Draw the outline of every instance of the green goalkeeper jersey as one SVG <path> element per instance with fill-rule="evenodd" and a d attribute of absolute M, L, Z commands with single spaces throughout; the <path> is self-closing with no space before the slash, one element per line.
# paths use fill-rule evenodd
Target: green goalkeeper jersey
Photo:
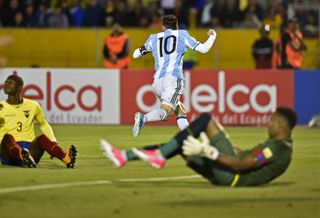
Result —
<path fill-rule="evenodd" d="M 235 176 L 234 181 L 234 186 L 252 186 L 264 184 L 269 182 L 284 173 L 288 167 L 291 161 L 292 147 L 292 140 L 278 140 L 270 139 L 261 144 L 257 146 L 252 149 L 244 151 L 239 154 L 241 158 L 247 155 L 252 154 L 256 157 L 257 162 L 262 166 L 259 168 L 240 173 Z"/>

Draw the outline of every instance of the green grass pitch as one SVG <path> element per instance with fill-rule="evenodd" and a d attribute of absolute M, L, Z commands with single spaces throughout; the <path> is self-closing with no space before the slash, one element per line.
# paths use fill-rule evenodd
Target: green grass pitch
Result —
<path fill-rule="evenodd" d="M 193 217 L 197 218 L 208 217 L 222 218 L 247 217 L 315 218 L 320 216 L 320 129 L 308 129 L 304 127 L 297 127 L 294 132 L 294 150 L 292 163 L 286 173 L 271 183 L 260 187 L 238 188 L 226 188 L 213 186 L 201 177 L 187 178 L 182 177 L 196 175 L 193 171 L 185 166 L 182 158 L 176 157 L 167 162 L 165 169 L 156 170 L 146 163 L 138 161 L 129 163 L 124 169 L 114 169 L 110 162 L 101 155 L 98 139 L 103 138 L 122 148 L 127 148 L 168 141 L 177 131 L 177 127 L 169 127 L 149 126 L 143 130 L 139 138 L 132 138 L 130 126 L 87 126 L 55 125 L 53 127 L 60 144 L 64 147 L 71 143 L 77 145 L 79 153 L 76 169 L 66 169 L 63 163 L 56 159 L 52 160 L 46 154 L 36 169 L 0 166 L 0 218 L 32 217 L 59 218 L 65 217 L 72 218 L 118 217 L 122 218 L 133 217 L 161 217 L 165 218 L 174 217 Z M 233 143 L 243 148 L 250 147 L 266 139 L 267 135 L 265 127 L 227 127 Z"/>

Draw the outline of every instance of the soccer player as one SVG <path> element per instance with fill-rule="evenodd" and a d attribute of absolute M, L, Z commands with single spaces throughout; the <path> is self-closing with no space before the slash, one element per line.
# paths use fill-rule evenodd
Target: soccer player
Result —
<path fill-rule="evenodd" d="M 125 151 L 112 146 L 104 140 L 101 140 L 101 147 L 106 157 L 111 160 L 116 167 L 123 167 L 128 161 L 141 159 L 148 162 L 153 166 L 157 168 L 161 168 L 165 165 L 166 160 L 180 153 L 185 159 L 188 166 L 208 180 L 213 184 L 224 186 L 252 186 L 264 184 L 270 182 L 284 173 L 290 164 L 292 152 L 292 143 L 291 134 L 297 120 L 297 116 L 291 109 L 283 107 L 279 107 L 272 115 L 268 125 L 269 138 L 264 142 L 259 144 L 248 150 L 242 150 L 233 146 L 226 136 L 220 123 L 214 120 L 210 114 L 203 114 L 186 128 L 180 132 L 173 138 L 169 142 L 155 146 L 149 146 L 139 149 L 135 148 Z M 201 140 L 195 139 L 200 136 Z"/>
<path fill-rule="evenodd" d="M 6 165 L 25 166 L 32 168 L 35 168 L 46 150 L 52 157 L 56 157 L 65 163 L 67 168 L 74 168 L 77 152 L 76 148 L 73 144 L 69 146 L 66 152 L 57 144 L 52 128 L 46 121 L 44 113 L 39 104 L 35 101 L 22 97 L 23 79 L 16 75 L 10 75 L 6 80 L 4 84 L 4 92 L 8 96 L 6 100 L 0 102 L 0 136 L 1 146 L 0 155 L 1 163 Z M 38 123 L 43 134 L 37 137 L 35 136 L 34 121 Z"/>
<path fill-rule="evenodd" d="M 137 137 L 146 122 L 158 121 L 162 120 L 163 121 L 167 120 L 171 115 L 176 114 L 177 118 L 177 124 L 181 130 L 187 127 L 189 124 L 187 120 L 186 112 L 183 104 L 179 101 L 180 97 L 183 93 L 184 83 L 184 77 L 182 69 L 184 52 L 185 53 L 187 48 L 203 53 L 207 53 L 212 46 L 216 38 L 216 34 L 215 30 L 210 29 L 207 33 L 209 36 L 206 42 L 202 44 L 189 35 L 186 30 L 178 30 L 178 25 L 177 18 L 173 15 L 166 15 L 162 17 L 163 29 L 164 31 L 159 33 L 150 35 L 146 42 L 142 47 L 135 49 L 133 54 L 133 58 L 138 58 L 151 52 L 155 61 L 155 71 L 153 85 L 154 92 L 161 102 L 160 108 L 155 109 L 146 114 L 138 112 L 135 115 L 135 121 L 133 129 L 133 136 Z"/>

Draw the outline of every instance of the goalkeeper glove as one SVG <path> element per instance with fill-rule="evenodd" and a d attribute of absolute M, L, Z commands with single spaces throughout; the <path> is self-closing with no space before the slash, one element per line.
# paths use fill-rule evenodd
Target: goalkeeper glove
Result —
<path fill-rule="evenodd" d="M 187 156 L 198 155 L 205 157 L 212 160 L 216 160 L 217 159 L 219 155 L 219 151 L 214 147 L 209 144 L 209 140 L 206 134 L 207 133 L 201 132 L 200 135 L 201 141 L 200 141 L 192 136 L 188 136 L 183 142 L 182 151 L 183 149 L 183 154 Z"/>

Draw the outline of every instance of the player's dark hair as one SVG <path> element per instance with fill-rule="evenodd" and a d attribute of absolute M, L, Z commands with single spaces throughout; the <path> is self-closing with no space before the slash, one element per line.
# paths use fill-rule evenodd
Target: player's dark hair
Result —
<path fill-rule="evenodd" d="M 176 17 L 173 15 L 166 15 L 162 17 L 162 22 L 163 26 L 167 29 L 171 29 L 176 30 L 177 28 L 177 22 L 178 22 Z"/>
<path fill-rule="evenodd" d="M 18 85 L 20 88 L 20 86 L 23 87 L 24 83 L 22 78 L 20 76 L 16 75 L 13 74 L 13 75 L 8 76 L 8 79 L 11 79 L 15 81 Z"/>
<path fill-rule="evenodd" d="M 291 128 L 289 129 L 293 129 L 296 125 L 297 121 L 297 114 L 291 109 L 287 107 L 279 107 L 276 109 L 276 113 L 277 113 L 281 116 L 287 121 L 288 125 Z"/>

